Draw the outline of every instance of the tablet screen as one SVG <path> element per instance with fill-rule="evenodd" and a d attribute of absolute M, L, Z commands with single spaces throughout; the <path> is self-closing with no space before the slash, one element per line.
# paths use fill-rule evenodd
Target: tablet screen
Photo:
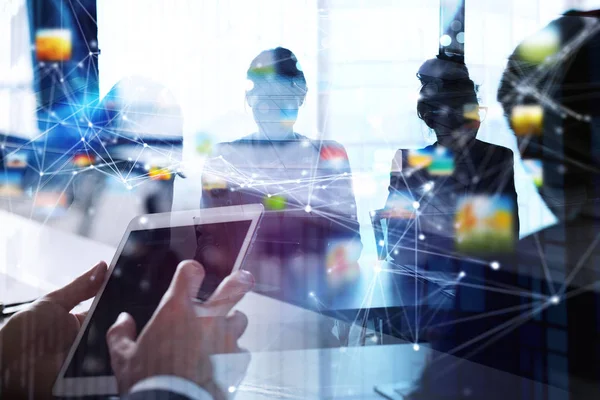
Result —
<path fill-rule="evenodd" d="M 198 295 L 199 299 L 206 300 L 225 277 L 231 273 L 252 222 L 251 220 L 243 220 L 199 225 L 132 231 L 126 242 L 84 334 L 66 371 L 65 377 L 81 377 L 112 376 L 106 338 L 106 333 L 121 312 L 127 312 L 132 315 L 140 332 L 148 321 L 168 288 L 177 266 L 184 259 L 194 258 L 202 264 L 206 271 L 205 279 Z"/>

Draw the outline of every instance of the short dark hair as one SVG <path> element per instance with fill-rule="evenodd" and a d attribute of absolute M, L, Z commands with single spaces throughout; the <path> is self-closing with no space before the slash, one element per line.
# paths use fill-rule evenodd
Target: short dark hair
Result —
<path fill-rule="evenodd" d="M 477 93 L 478 87 L 470 78 L 468 69 L 464 63 L 449 60 L 445 60 L 438 57 L 424 62 L 418 71 L 417 76 L 422 85 L 419 98 L 417 105 L 417 116 L 424 121 L 424 117 L 427 112 L 443 106 L 454 108 L 455 105 L 460 106 L 464 104 L 478 104 Z"/>
<path fill-rule="evenodd" d="M 276 48 L 263 51 L 253 59 L 247 72 L 247 78 L 253 82 L 255 86 L 259 86 L 274 80 L 277 81 L 289 81 L 291 85 L 299 95 L 303 97 L 307 91 L 306 79 L 295 54 L 288 49 L 281 47 Z"/>

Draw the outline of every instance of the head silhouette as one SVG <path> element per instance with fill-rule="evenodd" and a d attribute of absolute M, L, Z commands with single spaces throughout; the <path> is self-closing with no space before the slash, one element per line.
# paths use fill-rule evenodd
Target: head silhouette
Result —
<path fill-rule="evenodd" d="M 422 85 L 417 106 L 417 114 L 435 133 L 439 143 L 447 147 L 461 146 L 466 141 L 475 138 L 480 123 L 479 114 L 479 107 L 475 85 L 470 78 L 467 67 L 462 63 L 438 58 L 427 60 L 419 69 L 417 75 Z"/>
<path fill-rule="evenodd" d="M 598 187 L 600 176 L 600 78 L 600 33 L 589 28 L 599 17 L 586 13 L 570 12 L 522 42 L 510 57 L 501 80 L 497 98 L 512 129 L 516 135 L 523 158 L 537 159 L 542 164 L 543 176 L 542 196 L 559 219 L 572 219 L 583 211 L 600 215 L 593 205 L 594 200 L 599 198 Z"/>
<path fill-rule="evenodd" d="M 253 115 L 261 133 L 271 140 L 286 139 L 293 131 L 293 126 L 297 119 L 299 107 L 303 104 L 307 91 L 306 80 L 295 55 L 288 49 L 278 47 L 260 53 L 252 62 L 247 72 L 247 77 L 250 83 L 250 88 L 246 93 L 247 104 L 252 108 Z"/>

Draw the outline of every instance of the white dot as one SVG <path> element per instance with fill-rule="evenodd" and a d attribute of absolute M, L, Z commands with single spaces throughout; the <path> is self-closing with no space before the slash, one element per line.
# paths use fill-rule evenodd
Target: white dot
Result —
<path fill-rule="evenodd" d="M 142 224 L 146 224 L 148 220 L 147 217 L 143 217 L 145 216 L 141 217 L 140 216 L 139 223 Z"/>
<path fill-rule="evenodd" d="M 144 142 L 143 147 L 147 148 L 149 146 L 147 145 L 149 144 L 145 143 Z"/>
<path fill-rule="evenodd" d="M 418 210 L 420 207 L 420 203 L 416 201 L 412 203 L 412 205 L 415 210 Z"/>
<path fill-rule="evenodd" d="M 465 36 L 464 32 L 459 32 L 456 36 L 457 41 L 462 44 L 465 42 Z"/>
<path fill-rule="evenodd" d="M 310 291 L 312 292 L 309 292 L 309 296 L 311 297 L 315 297 L 315 296 L 314 292 Z"/>
<path fill-rule="evenodd" d="M 560 300 L 560 299 L 558 295 L 555 295 L 550 298 L 550 302 L 555 305 L 559 304 Z"/>
<path fill-rule="evenodd" d="M 228 388 L 228 392 L 230 393 L 234 393 L 236 391 L 236 387 L 235 386 L 231 386 Z"/>
<path fill-rule="evenodd" d="M 308 172 L 306 170 L 302 170 L 301 173 L 302 176 L 306 176 Z"/>
<path fill-rule="evenodd" d="M 128 115 L 122 115 L 122 120 L 126 120 L 125 121 L 128 119 L 127 116 Z"/>
<path fill-rule="evenodd" d="M 127 185 L 127 189 L 130 190 L 134 189 L 133 188 L 131 185 Z"/>
<path fill-rule="evenodd" d="M 40 176 L 44 176 L 44 172 L 40 172 L 39 174 Z"/>
<path fill-rule="evenodd" d="M 448 35 L 444 35 L 440 37 L 440 44 L 445 47 L 450 45 L 452 42 L 452 38 Z"/>
<path fill-rule="evenodd" d="M 379 246 L 384 246 L 385 242 L 384 240 L 381 240 L 378 242 Z"/>
<path fill-rule="evenodd" d="M 312 211 L 312 207 L 309 205 L 307 205 L 304 209 L 306 213 L 310 213 Z"/>
<path fill-rule="evenodd" d="M 89 128 L 93 127 L 93 124 L 90 120 L 90 122 L 88 122 L 88 127 L 91 127 Z"/>
<path fill-rule="evenodd" d="M 85 137 L 82 137 L 81 140 L 83 142 L 87 141 L 86 140 Z"/>
<path fill-rule="evenodd" d="M 494 261 L 490 263 L 491 268 L 494 270 L 498 270 L 500 267 L 500 263 L 496 261 Z"/>
<path fill-rule="evenodd" d="M 397 250 L 395 250 L 393 251 L 394 255 L 398 255 L 399 253 L 399 251 Z"/>
<path fill-rule="evenodd" d="M 467 274 L 463 271 L 462 270 L 459 274 L 459 278 L 461 278 L 461 279 L 465 277 L 466 275 Z"/>
<path fill-rule="evenodd" d="M 72 173 L 73 175 L 77 175 L 77 171 L 73 171 Z"/>
<path fill-rule="evenodd" d="M 416 344 L 416 342 L 413 346 L 413 350 L 415 351 L 419 351 L 420 349 L 420 348 L 419 344 Z"/>
<path fill-rule="evenodd" d="M 420 240 L 425 240 L 425 235 L 424 234 L 420 234 L 419 237 Z"/>
<path fill-rule="evenodd" d="M 273 196 L 271 194 L 267 194 L 267 197 L 270 198 Z"/>

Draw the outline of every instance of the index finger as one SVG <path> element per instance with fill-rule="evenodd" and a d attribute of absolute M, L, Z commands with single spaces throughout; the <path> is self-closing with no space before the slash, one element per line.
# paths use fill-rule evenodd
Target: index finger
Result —
<path fill-rule="evenodd" d="M 255 280 L 250 272 L 243 270 L 239 270 L 224 279 L 215 291 L 203 305 L 205 307 L 209 307 L 212 315 L 226 315 L 243 297 L 247 293 L 254 287 Z"/>

